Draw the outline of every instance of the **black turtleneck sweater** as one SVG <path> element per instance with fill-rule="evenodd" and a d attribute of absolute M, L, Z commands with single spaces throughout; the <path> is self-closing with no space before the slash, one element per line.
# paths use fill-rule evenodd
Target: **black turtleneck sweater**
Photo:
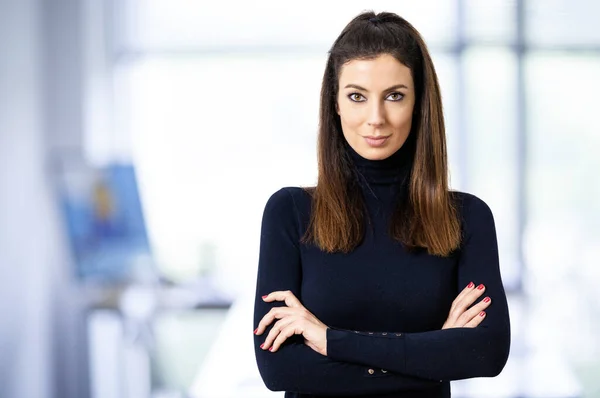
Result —
<path fill-rule="evenodd" d="M 362 157 L 346 143 L 346 149 L 353 163 L 371 222 L 360 245 L 350 253 L 325 253 L 313 245 L 299 243 L 310 221 L 311 197 L 305 190 L 295 187 L 282 188 L 269 198 L 263 213 L 253 330 L 270 309 L 283 303 L 265 303 L 260 297 L 273 291 L 291 290 L 307 309 L 327 326 L 327 357 L 319 354 L 303 343 L 302 336 L 292 336 L 274 353 L 260 349 L 272 325 L 260 336 L 254 336 L 256 358 L 260 374 L 267 387 L 275 391 L 286 391 L 285 397 L 354 396 L 387 398 L 450 397 L 450 380 L 498 375 L 507 361 L 510 343 L 510 329 L 508 307 L 500 273 L 495 226 L 491 210 L 482 200 L 470 194 L 454 191 L 453 196 L 457 203 L 462 225 L 463 240 L 460 249 L 448 257 L 432 256 L 423 251 L 410 252 L 387 234 L 388 226 L 395 201 L 406 194 L 412 160 L 410 147 L 406 144 L 386 160 L 372 161 Z M 440 330 L 448 315 L 453 300 L 471 281 L 486 286 L 484 297 L 489 296 L 493 301 L 486 310 L 487 316 L 478 327 Z"/>

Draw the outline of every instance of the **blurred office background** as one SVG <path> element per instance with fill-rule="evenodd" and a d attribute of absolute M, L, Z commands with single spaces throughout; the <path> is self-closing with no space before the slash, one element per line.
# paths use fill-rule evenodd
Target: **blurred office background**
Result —
<path fill-rule="evenodd" d="M 328 49 L 346 23 L 363 9 L 390 10 L 407 18 L 423 34 L 433 54 L 441 83 L 446 114 L 452 188 L 474 193 L 486 201 L 495 213 L 503 278 L 509 294 L 514 339 L 508 365 L 498 378 L 454 382 L 453 390 L 456 397 L 600 397 L 600 119 L 597 112 L 600 87 L 600 3 L 593 0 L 472 0 L 293 2 L 268 1 L 114 0 L 0 0 L 0 398 L 35 398 L 262 397 L 283 395 L 266 390 L 258 377 L 252 350 L 252 308 L 262 210 L 270 194 L 284 186 L 312 185 L 316 177 L 316 135 L 319 89 Z"/>

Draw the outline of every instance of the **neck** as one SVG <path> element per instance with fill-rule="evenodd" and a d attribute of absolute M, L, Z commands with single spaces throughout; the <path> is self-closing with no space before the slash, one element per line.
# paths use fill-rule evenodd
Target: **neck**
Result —
<path fill-rule="evenodd" d="M 414 150 L 411 144 L 412 141 L 410 135 L 405 143 L 395 152 L 387 158 L 380 160 L 371 160 L 363 157 L 359 154 L 344 140 L 344 145 L 358 175 L 359 181 L 364 180 L 370 184 L 379 184 L 386 185 L 399 184 L 404 185 L 408 183 L 408 177 L 412 167 Z"/>

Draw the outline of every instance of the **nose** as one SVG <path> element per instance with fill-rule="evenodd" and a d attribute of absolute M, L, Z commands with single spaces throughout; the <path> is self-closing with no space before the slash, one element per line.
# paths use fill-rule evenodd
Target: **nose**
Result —
<path fill-rule="evenodd" d="M 385 121 L 385 112 L 384 105 L 376 102 L 371 106 L 369 112 L 368 125 L 376 127 L 383 125 Z"/>

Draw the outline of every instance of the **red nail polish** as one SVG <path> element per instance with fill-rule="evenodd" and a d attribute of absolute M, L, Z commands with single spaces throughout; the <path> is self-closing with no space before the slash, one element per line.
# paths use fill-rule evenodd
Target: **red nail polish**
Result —
<path fill-rule="evenodd" d="M 468 288 L 472 288 L 474 285 L 474 283 L 472 282 L 470 282 L 467 287 Z"/>
<path fill-rule="evenodd" d="M 483 311 L 481 312 L 480 312 L 479 316 L 483 317 L 485 314 L 485 312 Z"/>
<path fill-rule="evenodd" d="M 263 294 L 262 299 L 264 299 L 269 295 L 264 295 Z"/>
<path fill-rule="evenodd" d="M 485 303 L 491 302 L 489 301 L 492 300 L 488 297 L 487 297 L 483 300 L 484 302 Z"/>
<path fill-rule="evenodd" d="M 481 290 L 485 287 L 483 286 L 485 285 L 482 284 L 478 285 L 477 289 L 480 290 Z"/>
<path fill-rule="evenodd" d="M 258 329 L 259 328 L 255 329 L 253 333 L 256 334 L 258 330 Z"/>
<path fill-rule="evenodd" d="M 263 349 L 264 347 L 264 343 L 260 345 L 260 348 Z"/>
<path fill-rule="evenodd" d="M 274 347 L 270 347 L 269 350 L 271 352 L 272 352 Z"/>

